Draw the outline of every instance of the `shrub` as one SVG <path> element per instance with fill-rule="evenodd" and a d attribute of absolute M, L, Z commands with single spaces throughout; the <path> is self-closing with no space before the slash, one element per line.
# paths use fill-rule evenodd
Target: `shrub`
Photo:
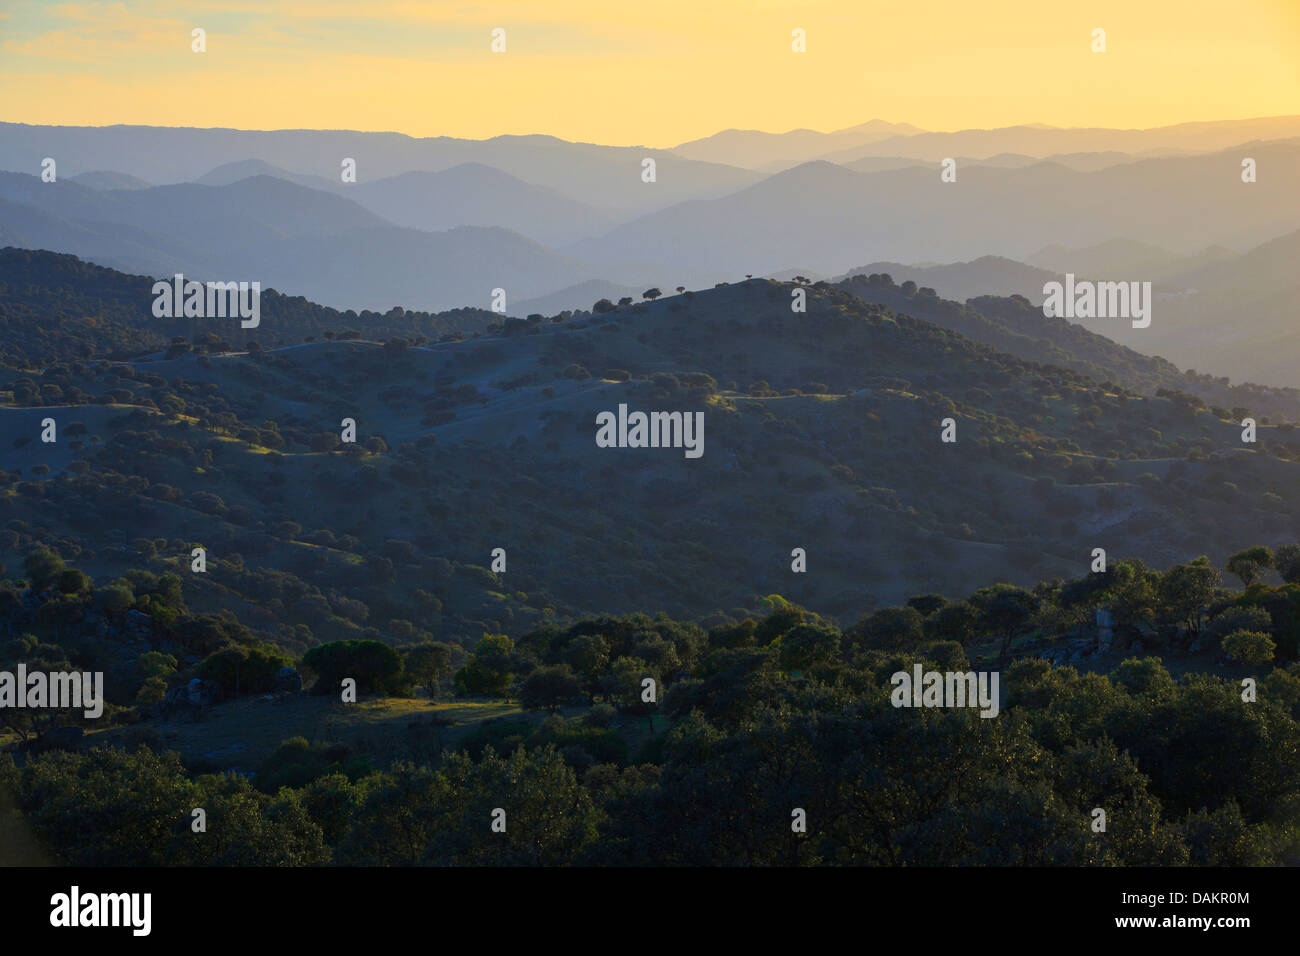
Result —
<path fill-rule="evenodd" d="M 1262 666 L 1272 661 L 1276 647 L 1274 641 L 1266 633 L 1241 630 L 1234 632 L 1223 638 L 1222 647 L 1229 659 L 1237 663 L 1249 666 Z"/>
<path fill-rule="evenodd" d="M 266 693 L 273 688 L 276 674 L 280 668 L 291 666 L 291 661 L 276 648 L 265 644 L 230 646 L 211 654 L 198 665 L 194 675 L 200 679 L 217 682 L 226 697 L 257 693 Z"/>
<path fill-rule="evenodd" d="M 302 665 L 316 674 L 318 679 L 313 691 L 321 694 L 338 692 L 343 678 L 355 679 L 358 691 L 377 693 L 399 693 L 402 688 L 402 661 L 396 650 L 380 641 L 368 640 L 346 640 L 319 645 L 309 650 L 302 658 Z"/>

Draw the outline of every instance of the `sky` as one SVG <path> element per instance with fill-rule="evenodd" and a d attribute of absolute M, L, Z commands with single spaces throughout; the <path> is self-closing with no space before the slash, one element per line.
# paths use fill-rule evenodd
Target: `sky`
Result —
<path fill-rule="evenodd" d="M 940 131 L 1041 122 L 1059 126 L 1152 127 L 1182 122 L 1300 114 L 1300 0 L 1009 0 L 906 2 L 874 0 L 496 0 L 490 3 L 420 2 L 413 0 L 124 0 L 65 3 L 46 0 L 0 0 L 0 121 L 63 125 L 145 124 L 167 126 L 350 129 L 478 138 L 539 132 L 577 141 L 667 147 L 725 129 L 838 129 L 878 118 Z M 191 51 L 193 29 L 206 33 L 206 53 Z M 505 30 L 505 52 L 492 52 L 492 30 Z M 1106 52 L 1092 52 L 1095 28 L 1105 29 Z M 792 51 L 793 30 L 804 30 L 807 52 Z"/>

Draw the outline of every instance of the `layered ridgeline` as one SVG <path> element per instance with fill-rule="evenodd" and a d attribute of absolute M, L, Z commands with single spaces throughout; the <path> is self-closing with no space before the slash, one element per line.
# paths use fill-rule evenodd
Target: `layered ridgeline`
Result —
<path fill-rule="evenodd" d="M 14 367 L 47 365 L 90 358 L 125 359 L 155 352 L 166 352 L 177 337 L 222 351 L 244 350 L 250 341 L 274 345 L 328 335 L 356 336 L 363 327 L 370 336 L 433 340 L 481 330 L 500 318 L 487 310 L 459 309 L 441 313 L 409 311 L 396 307 L 386 312 L 338 310 L 313 303 L 300 296 L 284 296 L 268 286 L 261 287 L 257 327 L 244 328 L 239 319 L 187 318 L 177 309 L 170 318 L 155 315 L 154 278 L 125 274 L 69 256 L 38 250 L 0 249 L 0 361 Z"/>
<path fill-rule="evenodd" d="M 294 138 L 253 133 L 174 156 L 197 181 L 152 185 L 164 143 L 201 142 L 205 131 L 134 131 L 140 143 L 157 142 L 158 156 L 119 151 L 130 132 L 33 131 L 0 124 L 0 147 L 11 137 L 50 136 L 46 156 L 67 156 L 50 182 L 35 164 L 0 174 L 0 243 L 72 253 L 127 272 L 245 277 L 340 308 L 443 308 L 485 303 L 494 288 L 506 288 L 512 303 L 552 296 L 584 283 L 703 285 L 748 274 L 771 274 L 806 266 L 831 274 L 888 257 L 908 263 L 1004 256 L 1092 279 L 1133 278 L 1158 284 L 1193 269 L 1207 249 L 1239 254 L 1295 231 L 1300 195 L 1290 177 L 1268 174 L 1300 161 L 1300 141 L 1245 142 L 1219 152 L 1137 159 L 1098 169 L 1077 169 L 1053 160 L 1016 165 L 961 159 L 951 181 L 942 180 L 934 162 L 887 169 L 813 161 L 770 175 L 665 155 L 525 138 L 426 161 L 411 153 L 400 168 L 364 161 L 355 182 L 343 182 L 334 155 L 321 152 L 311 164 L 273 162 L 251 151 L 213 168 L 236 139 L 253 146 Z M 1294 272 L 1266 257 L 1255 266 L 1198 277 L 1193 287 L 1211 294 L 1164 302 L 1170 320 L 1136 346 L 1178 328 L 1156 354 L 1184 339 L 1183 305 L 1196 306 L 1194 344 L 1212 351 L 1234 306 L 1259 307 L 1267 327 L 1246 345 L 1272 334 L 1284 297 L 1254 286 L 1260 276 L 1271 283 Z M 1019 266 L 987 293 L 1029 292 L 1032 266 Z M 118 173 L 81 168 L 91 162 L 117 162 Z M 643 181 L 641 163 L 653 160 L 657 174 Z M 1246 158 L 1259 179 L 1242 182 Z"/>
<path fill-rule="evenodd" d="M 1114 341 L 1146 355 L 1161 356 L 1187 368 L 1207 370 L 1235 381 L 1287 386 L 1296 382 L 1293 326 L 1300 282 L 1294 263 L 1300 260 L 1300 231 L 1292 231 L 1238 255 L 1222 247 L 1210 247 L 1188 257 L 1138 242 L 1116 240 L 1084 248 L 1049 247 L 1030 259 L 1034 266 L 990 255 L 960 263 L 914 266 L 882 261 L 853 269 L 846 278 L 888 275 L 897 283 L 932 289 L 941 297 L 967 302 L 972 298 L 1020 294 L 1036 307 L 1045 302 L 1044 288 L 1070 274 L 1077 280 L 1112 281 L 1118 277 L 1141 278 L 1152 283 L 1154 319 L 1143 329 L 1107 318 L 1076 317 L 1078 330 L 1065 332 L 1066 323 L 1034 316 L 1022 306 L 1014 310 L 1027 318 L 1016 322 L 1017 327 L 1041 325 L 1053 329 L 1053 340 L 1087 341 L 1084 329 Z M 927 309 L 934 304 L 923 297 L 921 301 L 903 304 L 907 310 Z"/>
<path fill-rule="evenodd" d="M 1243 408 L 1284 420 L 1300 419 L 1300 389 L 1267 387 L 1248 381 L 1238 385 L 1204 370 L 1182 370 L 1164 358 L 1135 350 L 1146 332 L 1163 344 L 1173 337 L 1160 323 L 1137 331 L 1124 319 L 1093 319 L 1086 324 L 1044 314 L 1044 309 L 1021 295 L 1003 296 L 981 295 L 959 302 L 940 297 L 935 290 L 909 280 L 898 283 L 886 272 L 854 273 L 836 285 L 866 302 L 910 314 L 1017 357 L 1058 366 L 1085 374 L 1101 383 L 1113 382 L 1146 394 L 1181 391 L 1229 411 Z M 1115 343 L 1111 338 L 1122 336 L 1134 344 L 1134 348 Z"/>
<path fill-rule="evenodd" d="M 490 305 L 493 288 L 506 287 L 514 299 L 542 295 L 596 275 L 589 265 L 500 226 L 461 225 L 436 232 L 398 226 L 347 197 L 263 174 L 218 187 L 188 183 L 142 189 L 95 190 L 70 179 L 43 184 L 36 176 L 0 172 L 0 244 L 31 249 L 47 249 L 76 255 L 105 266 L 150 275 L 197 274 L 216 281 L 247 280 L 343 308 L 388 310 L 395 306 L 440 310 L 468 304 Z M 404 194 L 411 209 L 418 203 L 410 194 Z"/>
<path fill-rule="evenodd" d="M 1300 438 L 1277 411 L 1292 397 L 1265 391 L 1270 411 L 1218 407 L 1182 390 L 1144 393 L 1165 371 L 1127 385 L 1119 367 L 1104 382 L 1072 369 L 1009 354 L 827 285 L 804 289 L 806 312 L 792 311 L 796 285 L 758 280 L 582 315 L 505 321 L 455 341 L 431 341 L 447 317 L 349 316 L 269 296 L 254 331 L 231 319 L 206 319 L 190 340 L 170 342 L 174 327 L 150 317 L 151 283 L 55 256 L 10 251 L 3 296 L 6 366 L 2 369 L 6 535 L 0 558 L 12 570 L 34 544 L 48 544 L 98 578 L 141 568 L 182 571 L 196 607 L 235 609 L 250 626 L 293 643 L 410 629 L 455 638 L 591 611 L 660 610 L 691 619 L 745 605 L 757 593 L 779 592 L 822 614 L 850 617 L 919 592 L 962 594 L 998 579 L 1021 582 L 1086 573 L 1095 547 L 1162 567 L 1197 553 L 1219 562 L 1248 543 L 1276 544 L 1300 533 Z M 639 447 L 635 413 L 673 413 L 664 447 Z M 188 574 L 190 553 L 207 548 L 208 573 Z M 1241 416 L 1257 415 L 1257 441 L 1243 444 Z M 355 423 L 355 442 L 341 442 L 347 418 Z M 394 332 L 425 329 L 425 343 Z M 24 342 L 47 342 L 31 359 Z M 259 348 L 232 349 L 255 335 Z"/>

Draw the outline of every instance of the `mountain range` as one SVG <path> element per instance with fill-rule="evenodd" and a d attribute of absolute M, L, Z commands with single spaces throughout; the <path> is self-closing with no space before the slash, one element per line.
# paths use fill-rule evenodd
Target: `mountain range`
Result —
<path fill-rule="evenodd" d="M 1063 130 L 1040 126 L 940 134 L 877 121 L 827 134 L 802 129 L 781 135 L 732 130 L 667 151 L 568 143 L 549 137 L 506 137 L 477 141 L 347 132 L 44 127 L 0 123 L 0 152 L 23 170 L 0 174 L 0 243 L 61 251 L 131 272 L 167 277 L 177 272 L 251 280 L 345 310 L 484 308 L 501 302 L 510 316 L 580 310 L 649 289 L 699 288 L 753 274 L 779 277 L 886 273 L 956 299 L 1015 293 L 1040 305 L 1045 283 L 1066 273 L 1097 280 L 1151 281 L 1159 297 L 1159 317 L 1149 330 L 1089 326 L 1137 350 L 1241 380 L 1294 385 L 1297 354 L 1286 335 L 1291 290 L 1287 240 L 1300 220 L 1300 187 L 1280 171 L 1300 165 L 1300 139 L 1241 140 L 1296 134 L 1295 116 L 1137 130 Z M 958 157 L 955 182 L 943 182 L 934 156 L 949 149 Z M 357 182 L 342 182 L 336 156 L 357 159 Z M 43 155 L 60 159 L 55 183 L 38 177 Z M 1241 308 L 1259 314 L 1259 335 L 1241 333 Z M 1258 181 L 1243 183 L 1240 164 L 1247 155 L 1256 162 Z M 656 159 L 654 181 L 642 181 L 642 158 Z M 839 156 L 847 165 L 804 156 Z"/>

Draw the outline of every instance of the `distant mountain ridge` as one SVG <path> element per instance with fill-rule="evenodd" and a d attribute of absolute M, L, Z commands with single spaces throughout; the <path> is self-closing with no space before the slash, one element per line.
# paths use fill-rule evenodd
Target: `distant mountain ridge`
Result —
<path fill-rule="evenodd" d="M 790 261 L 816 264 L 824 272 L 839 273 L 868 261 L 956 261 L 991 255 L 1021 260 L 1052 243 L 1081 248 L 1122 236 L 1188 254 L 1217 244 L 1241 251 L 1289 231 L 1300 221 L 1300 182 L 1286 175 L 1242 184 L 1240 152 L 1232 151 L 1144 160 L 1083 173 L 1051 162 L 1015 168 L 957 167 L 955 183 L 941 182 L 937 165 L 861 173 L 822 160 L 803 164 L 724 197 L 678 204 L 613 228 L 608 234 L 567 247 L 569 253 L 592 262 L 657 261 L 670 268 L 758 274 L 788 267 Z M 1281 170 L 1300 166 L 1300 141 L 1255 145 L 1250 150 L 1260 169 Z"/>
<path fill-rule="evenodd" d="M 148 188 L 155 184 L 125 173 L 104 171 L 91 171 L 71 178 L 76 182 L 87 187 L 101 190 L 124 189 L 139 189 Z"/>
<path fill-rule="evenodd" d="M 16 206 L 0 225 L 0 241 L 30 248 L 50 247 L 129 271 L 168 277 L 176 272 L 255 282 L 346 309 L 387 309 L 399 304 L 432 310 L 491 305 L 494 289 L 503 288 L 509 297 L 528 298 L 591 278 L 597 271 L 581 262 L 501 227 L 464 226 L 434 233 L 396 226 L 341 195 L 302 186 L 263 174 L 222 186 L 184 184 L 129 191 L 98 192 L 71 181 L 44 183 L 32 176 L 0 172 L 0 200 Z"/>
<path fill-rule="evenodd" d="M 754 130 L 725 130 L 707 137 L 683 143 L 673 148 L 674 153 L 690 158 L 754 169 L 766 169 L 773 166 L 792 165 L 816 158 L 831 150 L 847 150 L 894 137 L 915 135 L 926 131 L 906 123 L 892 123 L 877 119 L 828 133 L 807 129 L 790 130 L 784 133 L 771 133 Z"/>
<path fill-rule="evenodd" d="M 230 185 L 255 176 L 270 176 L 347 198 L 395 225 L 435 232 L 466 225 L 500 226 L 545 244 L 562 244 L 599 233 L 615 223 L 613 216 L 547 187 L 530 184 L 483 163 L 463 163 L 438 172 L 411 171 L 377 180 L 346 183 L 288 171 L 257 159 L 220 165 L 194 181 L 204 185 Z"/>
<path fill-rule="evenodd" d="M 1185 123 L 1146 129 L 1064 128 L 1041 125 L 1023 125 L 992 129 L 970 129 L 952 132 L 923 132 L 912 135 L 880 139 L 864 146 L 825 152 L 815 158 L 837 163 L 853 161 L 868 156 L 902 155 L 937 162 L 948 156 L 966 155 L 978 158 L 1004 153 L 1019 153 L 1042 157 L 1056 153 L 1090 153 L 1112 151 L 1134 154 L 1154 149 L 1177 150 L 1190 153 L 1214 152 L 1249 142 L 1300 137 L 1300 115 L 1248 119 Z"/>
<path fill-rule="evenodd" d="M 756 171 L 689 159 L 669 150 L 574 143 L 543 135 L 501 136 L 481 141 L 445 137 L 414 138 L 403 134 L 347 131 L 198 129 L 141 126 L 61 127 L 0 123 L 0 168 L 31 174 L 40 172 L 42 157 L 58 157 L 61 176 L 70 177 L 91 170 L 112 169 L 162 185 L 189 182 L 224 164 L 256 160 L 297 174 L 338 181 L 343 160 L 355 159 L 358 184 L 413 171 L 438 172 L 469 162 L 491 166 L 523 181 L 554 189 L 601 209 L 635 215 L 688 199 L 723 195 L 761 179 Z M 654 159 L 658 167 L 655 183 L 641 180 L 644 159 Z"/>

